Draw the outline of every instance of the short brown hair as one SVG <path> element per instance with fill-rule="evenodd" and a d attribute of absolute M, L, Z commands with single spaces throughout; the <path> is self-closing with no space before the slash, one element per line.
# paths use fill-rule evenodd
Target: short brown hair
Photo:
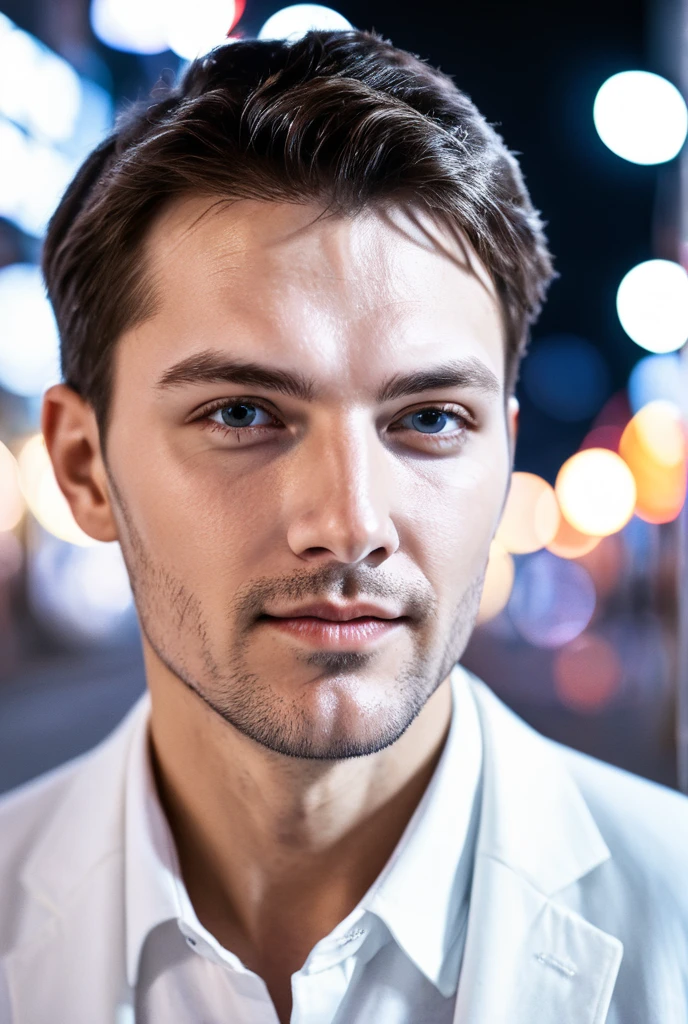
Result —
<path fill-rule="evenodd" d="M 101 432 L 105 432 L 110 399 L 112 351 L 120 334 L 153 313 L 154 299 L 142 267 L 142 242 L 149 224 L 166 201 L 193 193 L 219 198 L 301 202 L 316 200 L 350 215 L 377 203 L 402 202 L 438 217 L 464 234 L 490 273 L 500 297 L 506 337 L 507 391 L 514 387 L 520 360 L 552 275 L 552 264 L 538 211 L 534 209 L 515 158 L 465 94 L 446 75 L 373 33 L 349 32 L 311 32 L 297 42 L 245 40 L 223 45 L 191 63 L 180 83 L 150 104 L 136 106 L 119 119 L 112 135 L 89 156 L 67 190 L 50 223 L 43 252 L 43 272 L 60 331 L 63 380 L 93 405 Z"/>

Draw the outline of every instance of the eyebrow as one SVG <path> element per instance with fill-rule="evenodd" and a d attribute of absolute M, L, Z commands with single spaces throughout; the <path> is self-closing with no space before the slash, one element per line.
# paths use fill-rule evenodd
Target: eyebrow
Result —
<path fill-rule="evenodd" d="M 381 403 L 431 390 L 454 388 L 468 389 L 488 394 L 500 395 L 501 387 L 498 379 L 492 371 L 475 357 L 452 361 L 432 367 L 412 371 L 406 374 L 398 374 L 394 376 L 379 389 L 376 396 L 378 403 Z"/>
<path fill-rule="evenodd" d="M 303 401 L 310 401 L 316 396 L 317 388 L 314 380 L 298 372 L 271 368 L 258 363 L 235 360 L 209 350 L 187 358 L 169 367 L 162 375 L 155 386 L 159 390 L 170 390 L 188 385 L 209 384 L 230 384 L 252 386 L 288 395 Z M 469 357 L 393 376 L 377 390 L 376 399 L 379 404 L 428 391 L 454 387 L 498 395 L 501 391 L 500 383 L 492 371 L 475 357 Z"/>
<path fill-rule="evenodd" d="M 276 369 L 267 367 L 257 363 L 234 360 L 213 352 L 205 352 L 190 357 L 175 364 L 166 370 L 156 384 L 158 390 L 168 390 L 187 385 L 227 383 L 258 387 L 282 393 L 306 401 L 310 400 L 314 395 L 315 387 L 313 380 L 297 372 Z"/>

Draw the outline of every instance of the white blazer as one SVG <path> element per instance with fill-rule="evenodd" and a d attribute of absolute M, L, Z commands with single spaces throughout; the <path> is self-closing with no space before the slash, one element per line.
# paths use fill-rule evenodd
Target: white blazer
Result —
<path fill-rule="evenodd" d="M 480 715 L 484 747 L 483 797 L 467 935 L 454 1024 L 688 1024 L 688 798 L 545 740 L 514 715 L 478 679 L 470 681 Z M 84 756 L 9 795 L 0 802 L 0 1024 L 134 1024 L 134 997 L 125 980 L 123 843 L 124 833 L 124 766 L 136 719 L 149 711 L 144 697 L 106 741 Z"/>

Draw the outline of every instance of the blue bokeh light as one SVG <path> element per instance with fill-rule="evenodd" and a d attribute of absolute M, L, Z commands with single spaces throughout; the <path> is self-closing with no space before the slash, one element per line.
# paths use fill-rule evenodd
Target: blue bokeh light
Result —
<path fill-rule="evenodd" d="M 634 367 L 629 378 L 628 389 L 629 399 L 633 413 L 637 412 L 650 401 L 665 400 L 674 402 L 677 406 L 682 407 L 683 403 L 685 384 L 683 377 L 680 357 L 676 354 L 655 354 L 644 357 Z"/>
<path fill-rule="evenodd" d="M 604 358 L 592 343 L 575 335 L 561 334 L 549 336 L 537 342 L 524 360 L 521 377 L 524 390 L 535 406 L 552 417 L 564 422 L 576 422 L 590 418 L 598 412 L 609 395 L 611 388 L 610 374 Z"/>

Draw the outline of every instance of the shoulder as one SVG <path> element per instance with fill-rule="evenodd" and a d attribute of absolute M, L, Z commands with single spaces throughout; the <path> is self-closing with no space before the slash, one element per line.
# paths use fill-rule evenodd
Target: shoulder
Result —
<path fill-rule="evenodd" d="M 0 845 L 0 953 L 4 953 L 22 936 L 27 918 L 36 916 L 29 913 L 29 903 L 23 877 L 27 865 L 60 811 L 68 793 L 88 757 L 88 754 L 56 769 L 0 797 L 0 834 L 2 838 Z"/>
<path fill-rule="evenodd" d="M 677 792 L 574 751 L 555 745 L 587 804 L 599 830 L 612 856 L 578 884 L 574 893 L 567 894 L 574 907 L 592 923 L 622 940 L 624 953 L 614 997 L 619 1021 L 638 1020 L 639 1006 L 643 1006 L 642 1020 L 684 1022 L 688 1008 L 688 889 L 685 881 L 688 858 L 688 799 Z"/>
<path fill-rule="evenodd" d="M 44 917 L 38 907 L 58 909 L 61 901 L 95 865 L 122 845 L 127 754 L 138 723 L 145 724 L 148 704 L 140 700 L 110 736 L 89 752 L 0 797 L 0 954 L 20 941 L 27 929 L 31 930 Z"/>
<path fill-rule="evenodd" d="M 583 840 L 580 807 L 584 805 L 590 824 L 610 856 L 586 877 L 584 889 L 606 904 L 612 915 L 628 907 L 655 906 L 651 916 L 655 921 L 666 915 L 674 921 L 681 917 L 684 929 L 688 929 L 688 887 L 684 883 L 688 851 L 688 798 L 677 792 L 579 752 L 542 736 L 506 707 L 485 685 L 473 677 L 473 691 L 482 710 L 483 732 L 488 738 L 484 756 L 498 776 L 501 816 L 506 817 L 510 835 L 502 838 L 502 843 L 518 845 L 512 834 L 526 818 L 538 829 L 539 845 L 554 839 L 572 855 Z M 525 812 L 535 806 L 540 808 L 537 819 Z M 530 841 L 524 837 L 521 843 L 527 847 Z M 558 834 L 553 838 L 547 828 Z"/>
<path fill-rule="evenodd" d="M 83 770 L 93 752 L 75 759 L 7 793 L 0 796 L 0 833 L 4 837 L 0 847 L 0 885 L 15 866 L 21 866 L 35 843 L 59 809 L 60 805 L 78 773 Z"/>
<path fill-rule="evenodd" d="M 558 744 L 552 744 L 579 788 L 613 856 L 623 861 L 634 860 L 649 873 L 657 869 L 678 883 L 685 870 L 688 853 L 688 798 L 678 792 Z"/>

